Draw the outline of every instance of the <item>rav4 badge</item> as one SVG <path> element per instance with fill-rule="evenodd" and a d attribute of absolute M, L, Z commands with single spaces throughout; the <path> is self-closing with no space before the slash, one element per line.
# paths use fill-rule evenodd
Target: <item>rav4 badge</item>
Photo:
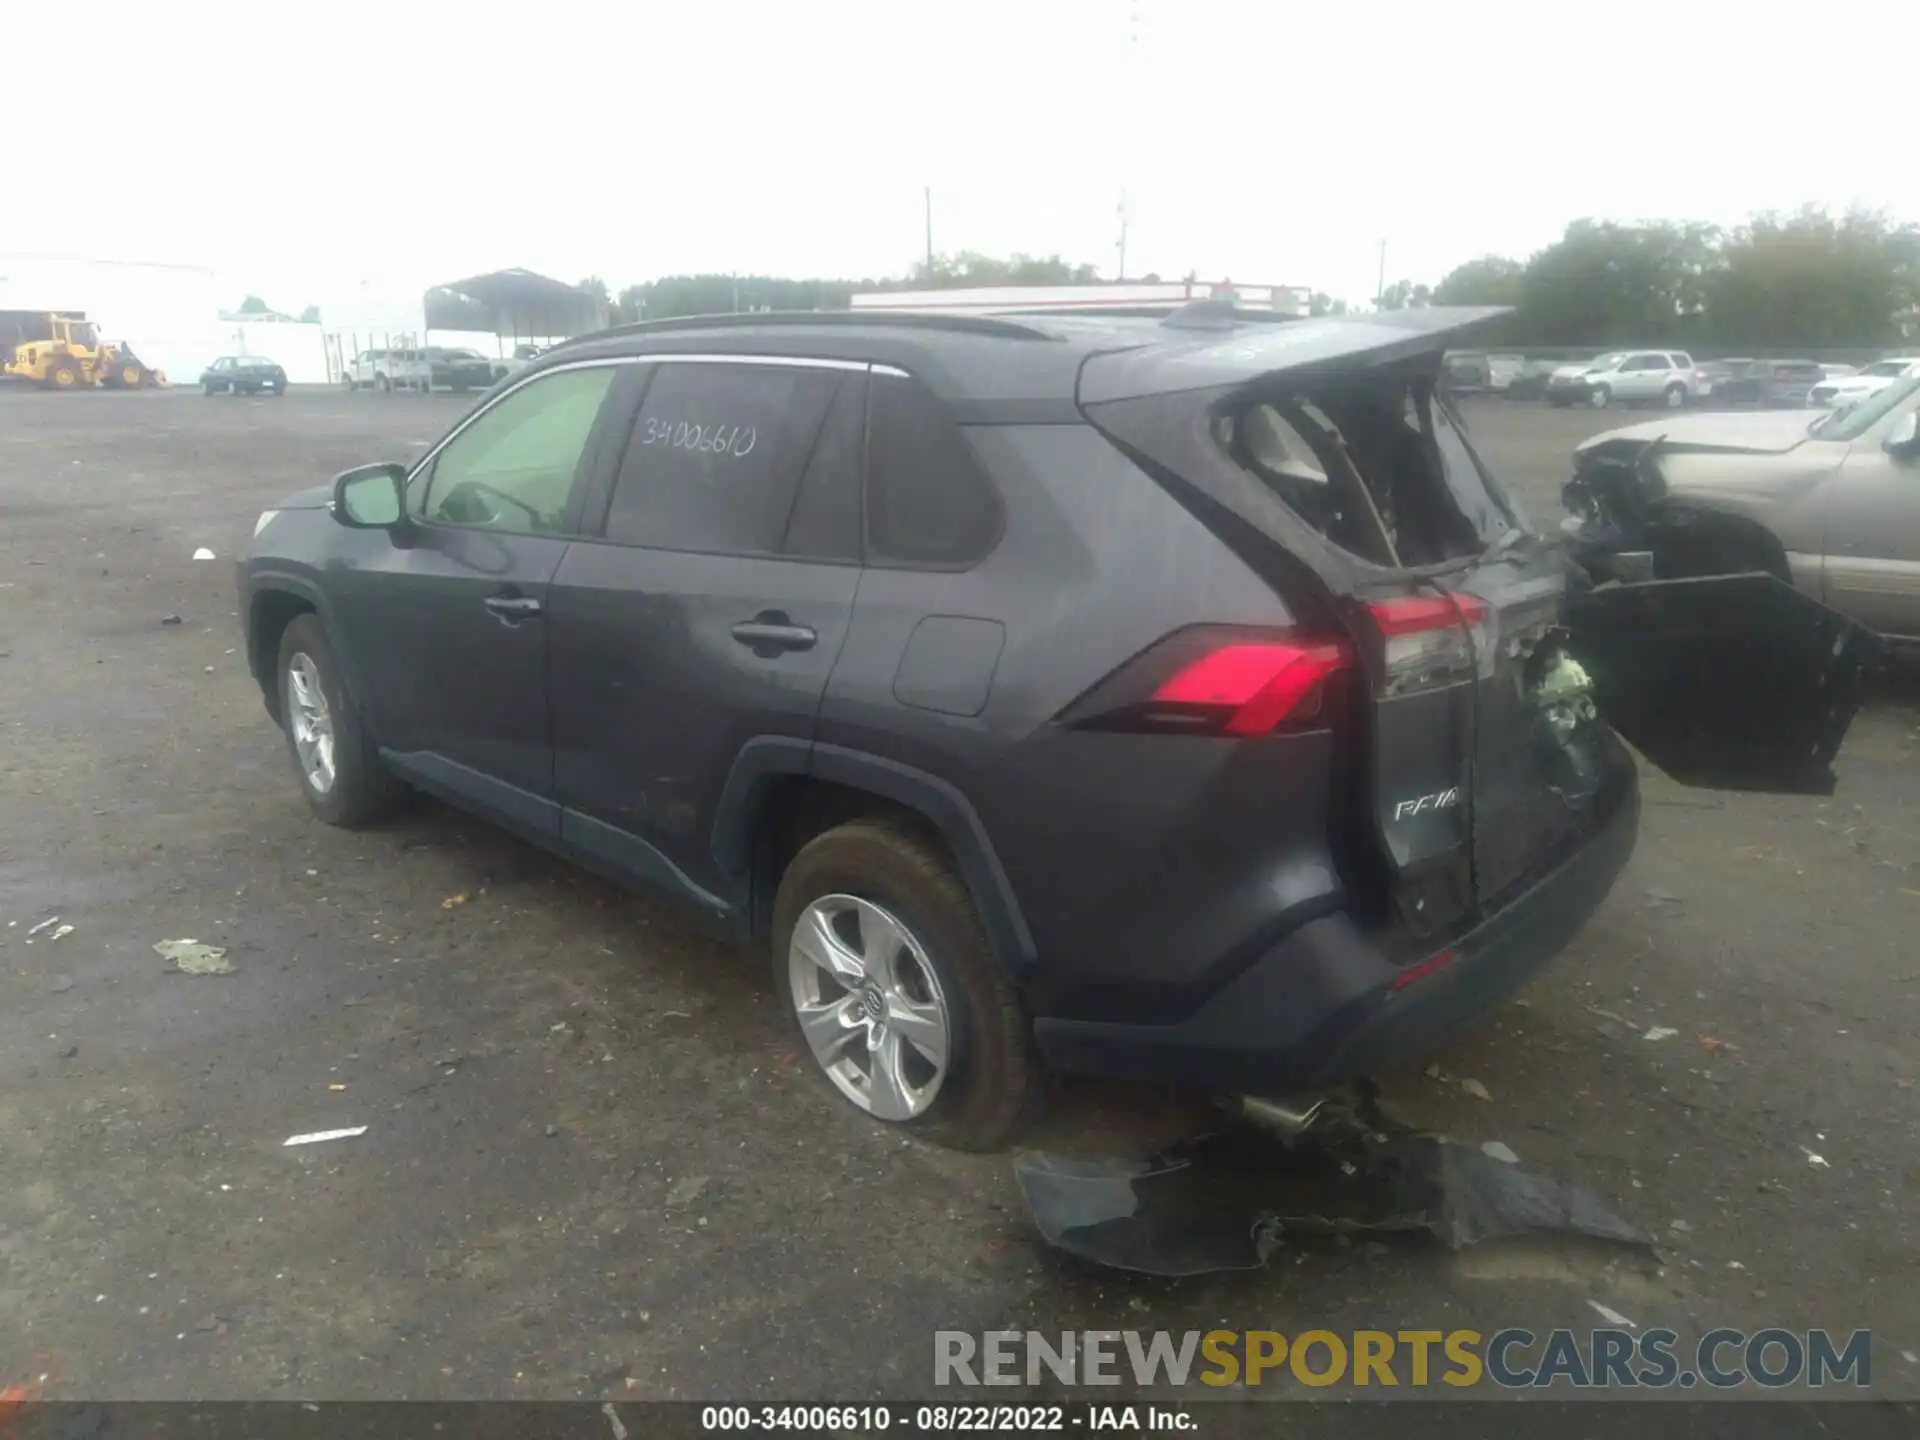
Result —
<path fill-rule="evenodd" d="M 1460 797 L 1459 787 L 1453 787 L 1445 790 L 1402 801 L 1395 806 L 1393 819 L 1398 821 L 1425 813 L 1437 812 L 1457 805 Z"/>

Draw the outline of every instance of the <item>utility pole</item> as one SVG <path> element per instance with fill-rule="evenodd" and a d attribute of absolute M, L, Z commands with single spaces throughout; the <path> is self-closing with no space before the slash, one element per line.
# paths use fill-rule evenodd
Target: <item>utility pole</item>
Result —
<path fill-rule="evenodd" d="M 930 185 L 925 187 L 923 192 L 925 223 L 925 256 L 926 278 L 930 284 L 934 274 L 933 212 Z"/>
<path fill-rule="evenodd" d="M 1386 258 L 1387 252 L 1387 241 L 1384 237 L 1380 243 L 1378 275 L 1375 300 L 1377 309 L 1385 293 Z"/>
<path fill-rule="evenodd" d="M 1129 200 L 1126 192 L 1123 188 L 1120 198 L 1118 209 L 1119 226 L 1117 268 L 1116 280 L 1121 283 L 1125 282 L 1126 260 L 1129 218 Z"/>

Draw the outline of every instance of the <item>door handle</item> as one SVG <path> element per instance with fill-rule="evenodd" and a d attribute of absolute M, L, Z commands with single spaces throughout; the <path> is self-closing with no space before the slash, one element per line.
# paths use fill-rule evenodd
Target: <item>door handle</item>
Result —
<path fill-rule="evenodd" d="M 802 651 L 810 649 L 816 644 L 818 636 L 813 628 L 792 623 L 783 612 L 770 612 L 757 616 L 754 620 L 735 624 L 730 631 L 734 639 L 764 658 L 786 651 Z"/>
<path fill-rule="evenodd" d="M 515 620 L 537 617 L 542 611 L 542 604 L 537 598 L 517 595 L 496 595 L 485 598 L 484 605 L 489 611 L 505 620 Z"/>

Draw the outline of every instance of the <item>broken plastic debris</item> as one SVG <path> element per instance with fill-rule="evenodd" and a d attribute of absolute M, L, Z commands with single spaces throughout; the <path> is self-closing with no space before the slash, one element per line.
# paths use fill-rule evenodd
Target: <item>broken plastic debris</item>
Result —
<path fill-rule="evenodd" d="M 206 560 L 212 560 L 216 558 L 215 553 L 210 549 L 206 547 L 200 547 L 195 550 L 192 558 L 197 561 Z"/>
<path fill-rule="evenodd" d="M 1587 1192 L 1432 1136 L 1314 1135 L 1288 1143 L 1267 1131 L 1242 1126 L 1193 1139 L 1147 1159 L 1079 1159 L 1034 1152 L 1018 1161 L 1016 1175 L 1043 1238 L 1062 1250 L 1103 1265 L 1166 1277 L 1260 1268 L 1284 1236 L 1426 1231 L 1454 1250 L 1497 1236 L 1559 1232 L 1651 1249 L 1648 1239 Z"/>
<path fill-rule="evenodd" d="M 1600 1302 L 1589 1298 L 1587 1302 L 1601 1317 L 1611 1325 L 1629 1328 L 1638 1328 L 1635 1322 Z"/>
<path fill-rule="evenodd" d="M 199 976 L 231 974 L 233 966 L 226 958 L 226 950 L 222 947 L 205 945 L 193 938 L 157 942 L 152 948 L 163 957 L 172 960 L 181 973 Z"/>
<path fill-rule="evenodd" d="M 450 910 L 465 904 L 470 899 L 468 892 L 457 892 L 444 898 L 441 903 L 443 909 Z"/>
<path fill-rule="evenodd" d="M 60 918 L 57 914 L 36 924 L 27 931 L 27 936 L 32 937 L 60 923 Z"/>
<path fill-rule="evenodd" d="M 356 1138 L 367 1133 L 368 1127 L 364 1126 L 301 1134 L 290 1137 L 283 1142 L 283 1148 L 308 1145 L 350 1138 Z"/>
<path fill-rule="evenodd" d="M 1484 1084 L 1476 1079 L 1469 1078 L 1459 1081 L 1461 1089 L 1469 1095 L 1484 1101 L 1491 1101 L 1491 1096 Z"/>
<path fill-rule="evenodd" d="M 1815 1168 L 1831 1168 L 1827 1160 L 1821 1155 L 1802 1145 L 1803 1152 L 1806 1156 L 1809 1166 Z"/>
<path fill-rule="evenodd" d="M 1699 1042 L 1702 1049 L 1710 1053 L 1716 1052 L 1725 1047 L 1725 1042 L 1716 1037 L 1708 1035 L 1699 1036 Z"/>
<path fill-rule="evenodd" d="M 1519 1157 L 1510 1147 L 1499 1141 L 1486 1141 L 1480 1147 L 1481 1153 L 1495 1160 L 1508 1164 L 1519 1164 Z"/>
<path fill-rule="evenodd" d="M 1650 1027 L 1643 1035 L 1644 1040 L 1653 1042 L 1662 1041 L 1673 1037 L 1679 1033 L 1676 1028 L 1656 1025 Z"/>
<path fill-rule="evenodd" d="M 610 1423 L 613 1440 L 628 1440 L 629 1432 L 620 1419 L 616 1410 L 611 1402 L 604 1402 L 601 1408 L 601 1412 Z"/>

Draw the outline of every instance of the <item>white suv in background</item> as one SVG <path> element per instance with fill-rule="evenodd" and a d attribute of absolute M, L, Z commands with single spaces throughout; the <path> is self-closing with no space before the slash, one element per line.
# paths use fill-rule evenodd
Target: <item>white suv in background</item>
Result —
<path fill-rule="evenodd" d="M 424 351 L 416 348 L 368 350 L 360 353 L 348 367 L 346 378 L 348 389 L 371 389 L 383 392 L 406 389 L 428 392 L 431 386 L 430 363 Z"/>
<path fill-rule="evenodd" d="M 1705 396 L 1711 389 L 1687 352 L 1659 350 L 1609 352 L 1589 362 L 1561 367 L 1550 376 L 1546 397 L 1556 406 L 1580 403 L 1599 409 L 1617 401 L 1661 404 L 1674 410 Z"/>
<path fill-rule="evenodd" d="M 1901 378 L 1920 373 L 1920 355 L 1888 358 L 1870 363 L 1851 375 L 1826 379 L 1812 388 L 1807 399 L 1811 405 L 1821 407 L 1837 407 L 1865 399 Z"/>

